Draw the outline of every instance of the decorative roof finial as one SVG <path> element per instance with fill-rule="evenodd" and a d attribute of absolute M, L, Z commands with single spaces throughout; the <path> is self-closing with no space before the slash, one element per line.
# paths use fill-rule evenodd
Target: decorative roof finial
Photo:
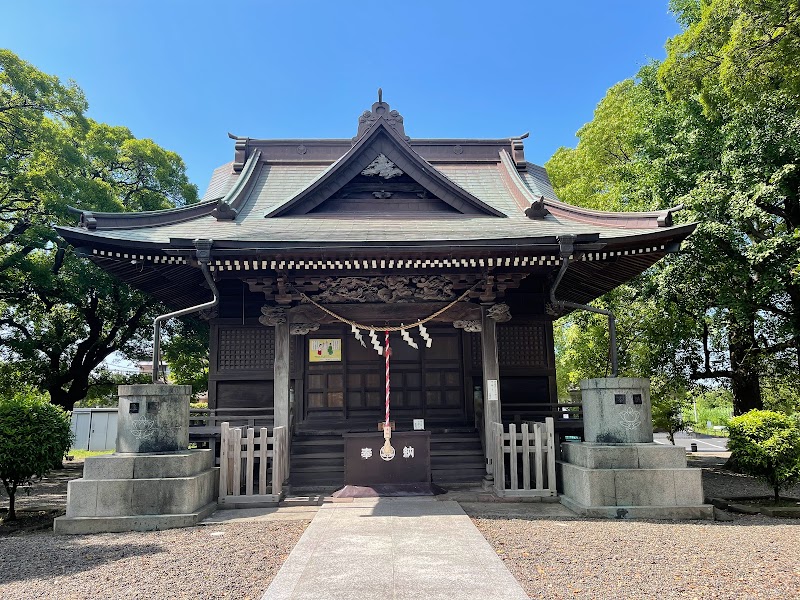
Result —
<path fill-rule="evenodd" d="M 378 101 L 372 105 L 372 109 L 364 112 L 359 118 L 359 122 L 357 134 L 353 141 L 362 136 L 366 130 L 374 124 L 379 118 L 383 118 L 388 125 L 396 131 L 407 141 L 409 140 L 404 131 L 403 118 L 396 110 L 392 110 L 388 104 L 383 101 L 382 94 L 382 88 L 378 88 Z"/>

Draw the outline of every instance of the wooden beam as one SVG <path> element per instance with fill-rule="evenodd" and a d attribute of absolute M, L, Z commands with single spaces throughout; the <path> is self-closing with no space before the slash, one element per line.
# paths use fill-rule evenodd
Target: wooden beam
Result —
<path fill-rule="evenodd" d="M 481 336 L 482 362 L 483 368 L 484 428 L 486 456 L 487 481 L 491 481 L 493 477 L 493 466 L 490 459 L 492 446 L 491 441 L 494 430 L 493 423 L 501 423 L 499 380 L 499 367 L 497 347 L 496 322 L 488 316 L 488 310 L 492 306 L 483 304 L 481 308 L 481 321 L 482 325 Z"/>
<path fill-rule="evenodd" d="M 275 347 L 274 370 L 274 427 L 285 427 L 289 429 L 289 414 L 290 360 L 290 332 L 288 323 L 275 324 Z"/>

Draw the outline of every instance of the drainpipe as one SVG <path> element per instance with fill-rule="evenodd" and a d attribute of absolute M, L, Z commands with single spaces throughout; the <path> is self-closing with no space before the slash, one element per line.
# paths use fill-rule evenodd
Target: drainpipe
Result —
<path fill-rule="evenodd" d="M 155 318 L 154 323 L 153 373 L 152 378 L 154 384 L 159 382 L 160 361 L 159 360 L 160 351 L 161 323 L 175 317 L 182 316 L 203 310 L 212 308 L 218 304 L 219 300 L 219 293 L 208 268 L 213 240 L 202 239 L 198 239 L 194 241 L 198 263 L 213 296 L 212 300 L 198 305 L 161 315 Z"/>
<path fill-rule="evenodd" d="M 616 338 L 615 317 L 611 311 L 594 307 L 589 305 L 575 303 L 556 299 L 555 292 L 563 277 L 569 265 L 570 258 L 573 254 L 574 250 L 576 235 L 563 235 L 558 237 L 558 241 L 560 246 L 560 256 L 562 261 L 560 269 L 550 290 L 550 301 L 554 309 L 561 311 L 566 308 L 572 308 L 591 312 L 604 315 L 608 317 L 609 334 L 609 351 L 611 358 L 611 377 L 618 377 L 618 362 Z"/>

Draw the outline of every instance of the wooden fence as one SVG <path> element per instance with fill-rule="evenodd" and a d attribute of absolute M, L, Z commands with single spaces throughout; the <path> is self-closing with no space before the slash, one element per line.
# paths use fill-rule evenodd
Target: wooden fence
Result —
<path fill-rule="evenodd" d="M 277 427 L 272 430 L 272 436 L 268 435 L 268 428 L 262 427 L 257 431 L 252 427 L 245 428 L 231 427 L 228 422 L 221 423 L 219 505 L 226 508 L 267 506 L 279 502 L 282 495 L 282 487 L 288 466 L 288 448 L 286 427 Z M 256 480 L 258 484 L 257 493 L 254 486 Z M 269 475 L 271 475 L 271 485 L 268 486 Z"/>
<path fill-rule="evenodd" d="M 555 438 L 554 423 L 552 417 L 547 417 L 544 423 L 521 423 L 518 432 L 516 424 L 509 424 L 507 433 L 501 423 L 493 423 L 493 463 L 495 488 L 498 495 L 506 497 L 515 496 L 556 496 Z"/>

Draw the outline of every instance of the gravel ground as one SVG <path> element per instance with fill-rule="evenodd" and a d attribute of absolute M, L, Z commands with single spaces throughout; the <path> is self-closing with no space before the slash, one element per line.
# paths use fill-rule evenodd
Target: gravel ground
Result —
<path fill-rule="evenodd" d="M 461 504 L 532 598 L 665 598 L 733 599 L 800 598 L 800 520 L 734 515 L 731 523 L 685 522 L 611 521 L 531 515 L 526 504 L 476 503 Z M 311 515 L 298 515 L 296 520 L 236 522 L 169 531 L 85 536 L 55 536 L 49 532 L 30 532 L 0 538 L 0 598 L 260 598 L 301 535 Z M 689 466 L 702 467 L 705 493 L 708 497 L 768 496 L 770 490 L 757 480 L 723 470 L 725 457 L 703 456 L 690 458 Z M 64 507 L 66 480 L 79 474 L 77 467 L 34 486 L 30 497 L 21 495 L 20 508 Z M 799 486 L 786 491 L 787 495 L 800 496 Z"/>
<path fill-rule="evenodd" d="M 524 505 L 461 504 L 531 598 L 616 599 L 779 599 L 800 598 L 800 520 L 767 518 L 762 516 L 732 515 L 732 522 L 692 522 L 622 521 L 529 517 Z M 689 466 L 703 469 L 704 494 L 708 497 L 768 496 L 772 490 L 753 478 L 724 470 L 725 456 L 703 456 L 690 459 Z M 785 491 L 786 495 L 800 496 L 800 485 Z"/>
<path fill-rule="evenodd" d="M 614 599 L 787 599 L 800 597 L 800 520 L 777 519 L 736 515 L 731 523 L 580 520 L 549 520 L 501 517 L 470 506 L 464 506 L 477 526 L 531 598 Z"/>
<path fill-rule="evenodd" d="M 149 599 L 176 598 L 260 598 L 307 526 L 307 520 L 236 523 L 152 532 L 79 536 L 55 536 L 51 533 L 0 538 L 0 598 L 56 598 L 60 599 L 145 598 Z"/>
<path fill-rule="evenodd" d="M 703 487 L 706 498 L 734 498 L 745 497 L 772 496 L 773 490 L 766 484 L 746 475 L 738 474 L 724 469 L 724 465 L 727 459 L 727 454 L 718 456 L 710 455 L 705 456 L 695 455 L 689 458 L 688 466 L 692 467 L 703 468 Z M 800 498 L 800 484 L 786 488 L 781 491 L 781 496 Z"/>

